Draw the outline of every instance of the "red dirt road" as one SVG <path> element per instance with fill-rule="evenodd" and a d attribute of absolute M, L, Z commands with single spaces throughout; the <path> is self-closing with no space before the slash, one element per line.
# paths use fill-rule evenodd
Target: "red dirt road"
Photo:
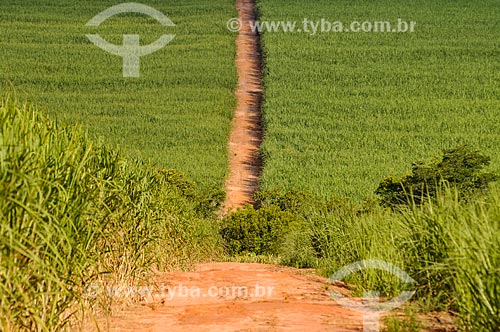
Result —
<path fill-rule="evenodd" d="M 164 285 L 163 291 L 143 303 L 129 307 L 114 314 L 109 321 L 109 331 L 188 332 L 217 331 L 298 331 L 302 332 L 327 331 L 362 331 L 362 319 L 360 314 L 341 307 L 330 299 L 329 291 L 336 290 L 345 294 L 346 290 L 328 284 L 325 279 L 303 270 L 264 264 L 222 263 L 196 265 L 195 272 L 178 272 L 161 274 L 157 281 Z"/>
<path fill-rule="evenodd" d="M 237 7 L 242 25 L 236 42 L 237 46 L 237 53 L 236 60 L 238 75 L 238 87 L 236 91 L 237 106 L 233 118 L 228 150 L 229 168 L 229 176 L 226 182 L 226 200 L 223 207 L 227 211 L 253 203 L 253 195 L 257 189 L 262 166 L 261 160 L 259 156 L 259 150 L 262 140 L 261 115 L 260 111 L 262 99 L 261 67 L 259 51 L 259 39 L 257 34 L 252 31 L 248 22 L 255 19 L 255 0 L 237 0 Z"/>
<path fill-rule="evenodd" d="M 160 273 L 154 281 L 159 287 L 139 303 L 126 306 L 114 306 L 111 317 L 98 319 L 100 330 L 97 330 L 91 320 L 86 320 L 84 332 L 109 331 L 123 332 L 250 332 L 327 332 L 363 332 L 363 318 L 361 313 L 344 308 L 331 299 L 331 293 L 349 296 L 349 291 L 345 288 L 332 285 L 324 278 L 318 276 L 311 270 L 302 270 L 274 265 L 239 263 L 211 263 L 196 265 L 194 272 L 182 272 Z M 422 330 L 426 332 L 449 332 L 456 331 L 454 319 L 444 312 L 417 316 L 428 327 Z M 383 318 L 380 327 L 383 332 Z M 393 312 L 400 317 L 401 312 Z M 351 297 L 350 300 L 361 301 Z"/>

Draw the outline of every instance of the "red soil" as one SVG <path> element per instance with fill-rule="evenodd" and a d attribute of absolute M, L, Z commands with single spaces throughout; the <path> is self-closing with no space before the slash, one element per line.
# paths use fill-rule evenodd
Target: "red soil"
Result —
<path fill-rule="evenodd" d="M 134 305 L 115 313 L 109 320 L 109 331 L 188 332 L 215 331 L 298 331 L 302 332 L 327 331 L 362 331 L 362 318 L 360 314 L 342 307 L 330 298 L 329 292 L 333 290 L 346 293 L 345 289 L 329 285 L 325 279 L 315 275 L 309 270 L 301 270 L 285 267 L 261 264 L 226 263 L 198 264 L 194 272 L 177 272 L 161 274 L 157 280 L 159 284 L 165 285 L 164 291 L 154 296 L 149 296 L 140 304 Z M 236 285 L 235 291 L 230 290 Z M 247 293 L 239 290 L 246 289 Z"/>
<path fill-rule="evenodd" d="M 259 156 L 259 150 L 262 140 L 261 115 L 260 111 L 262 99 L 261 67 L 259 51 L 259 39 L 257 34 L 253 32 L 248 22 L 255 19 L 255 0 L 237 0 L 237 7 L 242 25 L 237 40 L 237 53 L 238 87 L 236 91 L 237 106 L 232 120 L 232 130 L 229 141 L 229 167 L 230 173 L 226 183 L 226 200 L 224 206 L 226 211 L 253 203 L 253 194 L 257 189 L 262 166 L 261 160 Z"/>

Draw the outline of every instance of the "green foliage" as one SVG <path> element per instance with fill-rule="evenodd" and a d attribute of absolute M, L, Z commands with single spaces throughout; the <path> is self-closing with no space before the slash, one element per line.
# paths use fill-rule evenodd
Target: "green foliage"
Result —
<path fill-rule="evenodd" d="M 159 172 L 165 181 L 172 187 L 177 189 L 180 195 L 189 199 L 196 203 L 196 211 L 205 217 L 209 217 L 221 208 L 223 202 L 225 197 L 225 192 L 222 190 L 213 189 L 206 191 L 200 191 L 196 186 L 194 182 L 188 179 L 186 175 L 176 170 L 168 169 L 161 169 Z"/>
<path fill-rule="evenodd" d="M 299 211 L 303 209 L 303 207 L 308 205 L 312 203 L 316 204 L 321 201 L 315 199 L 314 196 L 309 193 L 295 191 L 283 193 L 279 191 L 276 190 L 268 192 L 262 191 L 257 192 L 254 196 L 256 203 L 257 207 L 276 206 L 282 210 L 295 211 Z"/>
<path fill-rule="evenodd" d="M 297 21 L 297 29 L 303 29 L 302 22 L 306 17 L 313 21 L 323 18 L 332 21 L 339 20 L 347 24 L 357 20 L 379 21 L 382 17 L 392 23 L 398 18 L 417 22 L 415 33 L 304 33 L 262 32 L 262 41 L 265 57 L 264 81 L 265 93 L 263 120 L 265 124 L 265 165 L 261 182 L 261 190 L 309 191 L 325 199 L 333 195 L 346 196 L 358 201 L 373 193 L 384 176 L 403 173 L 410 163 L 448 147 L 466 143 L 476 147 L 491 157 L 491 170 L 500 172 L 500 137 L 498 71 L 498 27 L 490 22 L 498 22 L 498 0 L 469 1 L 426 0 L 416 1 L 395 0 L 387 1 L 358 0 L 317 1 L 259 0 L 260 19 L 264 21 Z M 473 22 L 464 26 L 463 22 L 468 21 L 473 11 Z"/>
<path fill-rule="evenodd" d="M 293 214 L 289 212 L 285 212 L 276 207 L 267 207 L 257 210 L 250 207 L 246 207 L 228 215 L 222 220 L 221 225 L 220 234 L 225 241 L 228 252 L 232 255 L 251 253 L 258 255 L 272 254 L 276 252 L 282 239 L 282 236 L 286 233 L 288 226 L 295 218 Z"/>
<path fill-rule="evenodd" d="M 280 256 L 283 264 L 303 268 L 313 267 L 317 266 L 318 259 L 322 257 L 322 245 L 321 236 L 315 232 L 317 229 L 318 217 L 326 214 L 335 213 L 344 216 L 355 213 L 356 207 L 350 204 L 346 198 L 335 198 L 325 201 L 310 193 L 304 192 L 282 192 L 276 190 L 268 192 L 260 191 L 255 194 L 256 205 L 260 208 L 272 208 L 281 212 L 292 213 L 295 217 L 286 230 L 281 236 L 282 240 L 277 252 Z"/>
<path fill-rule="evenodd" d="M 465 330 L 497 331 L 500 306 L 499 290 L 500 280 L 500 230 L 499 221 L 500 191 L 495 187 L 483 196 L 468 200 L 460 199 L 456 188 L 442 187 L 433 199 L 427 198 L 425 204 L 413 205 L 409 208 L 392 210 L 379 207 L 371 201 L 359 206 L 350 204 L 342 199 L 335 199 L 325 202 L 309 194 L 297 193 L 261 192 L 256 196 L 260 205 L 267 209 L 271 208 L 293 213 L 295 219 L 288 224 L 287 230 L 283 233 L 278 252 L 281 263 L 298 267 L 314 267 L 327 277 L 347 265 L 364 259 L 381 259 L 397 266 L 407 272 L 417 281 L 416 285 L 402 284 L 400 280 L 383 271 L 368 269 L 351 275 L 345 280 L 354 286 L 355 293 L 360 295 L 366 290 L 376 290 L 386 297 L 396 296 L 403 290 L 417 290 L 413 300 L 425 310 L 451 310 L 459 312 L 460 323 Z M 395 331 L 418 330 L 422 327 L 414 314 L 405 318 L 389 320 L 389 328 Z"/>
<path fill-rule="evenodd" d="M 384 332 L 419 332 L 423 330 L 424 324 L 420 320 L 417 313 L 412 307 L 406 306 L 404 312 L 404 316 L 401 317 L 397 316 L 387 316 L 385 319 L 385 327 Z"/>
<path fill-rule="evenodd" d="M 499 319 L 500 303 L 498 284 L 500 280 L 499 268 L 500 264 L 500 192 L 496 187 L 483 198 L 465 202 L 458 199 L 456 194 L 451 191 L 426 205 L 401 212 L 401 224 L 409 235 L 402 239 L 400 247 L 405 250 L 407 258 L 406 267 L 419 282 L 418 295 L 432 309 L 442 309 L 451 308 L 458 311 L 462 327 L 466 330 L 496 331 L 500 325 Z"/>
<path fill-rule="evenodd" d="M 460 198 L 467 198 L 487 190 L 489 183 L 497 180 L 498 176 L 492 173 L 482 172 L 484 167 L 488 166 L 490 162 L 490 158 L 481 154 L 480 152 L 472 150 L 466 146 L 460 146 L 452 149 L 444 150 L 441 159 L 428 162 L 422 161 L 412 164 L 412 173 L 399 179 L 392 177 L 387 178 L 381 182 L 376 192 L 380 197 L 384 205 L 390 206 L 413 203 L 418 204 L 422 204 L 425 199 L 430 198 L 435 199 L 439 191 L 443 184 L 451 186 L 456 189 Z"/>
<path fill-rule="evenodd" d="M 314 245 L 317 244 L 313 239 L 315 238 L 313 228 L 309 225 L 307 221 L 297 220 L 289 225 L 289 229 L 287 233 L 283 235 L 283 240 L 279 249 L 280 260 L 281 264 L 292 266 L 298 268 L 312 268 L 317 267 L 321 255 L 318 255 L 318 247 Z"/>
<path fill-rule="evenodd" d="M 160 171 L 139 161 L 127 159 L 103 145 L 93 143 L 82 130 L 53 122 L 35 112 L 31 107 L 5 98 L 0 106 L 0 331 L 50 331 L 75 330 L 80 322 L 80 314 L 89 307 L 105 307 L 117 299 L 109 299 L 104 292 L 95 297 L 88 298 L 87 290 L 96 283 L 103 286 L 136 286 L 141 282 L 146 282 L 153 271 L 188 267 L 194 262 L 220 255 L 220 238 L 211 220 L 205 219 L 198 210 L 197 191 L 183 176 L 173 171 Z"/>
<path fill-rule="evenodd" d="M 450 252 L 445 266 L 449 268 L 450 281 L 456 300 L 462 327 L 469 331 L 498 331 L 500 324 L 500 193 L 497 189 L 492 195 L 488 195 L 484 202 L 479 202 L 460 209 L 454 216 L 458 221 L 455 227 L 447 229 L 450 239 Z M 452 205 L 449 210 L 458 208 Z"/>
<path fill-rule="evenodd" d="M 356 211 L 360 212 L 369 206 L 363 205 L 358 206 L 351 204 L 347 197 L 333 197 L 327 200 L 324 200 L 320 197 L 308 192 L 290 191 L 292 192 L 282 192 L 278 190 L 274 190 L 272 191 L 259 191 L 254 196 L 257 208 L 273 206 L 278 207 L 280 210 L 292 212 L 303 217 L 313 214 L 320 213 L 325 213 L 333 211 L 349 211 L 349 213 Z"/>
<path fill-rule="evenodd" d="M 69 124 L 78 124 L 85 128 L 93 139 L 102 138 L 108 144 L 119 147 L 129 156 L 150 162 L 158 168 L 173 168 L 181 170 L 197 183 L 203 190 L 222 189 L 227 170 L 227 142 L 235 103 L 234 92 L 237 82 L 235 60 L 235 34 L 224 28 L 228 18 L 238 16 L 233 2 L 225 0 L 194 0 L 187 3 L 180 1 L 149 0 L 145 3 L 167 15 L 176 25 L 167 28 L 145 15 L 118 15 L 107 20 L 98 27 L 85 27 L 85 23 L 97 14 L 119 2 L 112 0 L 89 0 L 82 2 L 71 0 L 24 0 L 20 1 L 0 1 L 0 17 L 2 36 L 0 43 L 0 85 L 12 84 L 22 97 L 27 96 L 52 117 Z M 139 34 L 141 45 L 148 45 L 164 34 L 175 34 L 175 38 L 166 47 L 140 59 L 140 78 L 122 78 L 123 61 L 121 57 L 110 54 L 92 44 L 85 36 L 96 33 L 114 45 L 123 45 L 123 34 Z"/>

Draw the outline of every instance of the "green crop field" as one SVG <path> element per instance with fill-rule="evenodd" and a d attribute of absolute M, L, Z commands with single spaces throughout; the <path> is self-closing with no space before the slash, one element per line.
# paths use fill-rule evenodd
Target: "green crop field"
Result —
<path fill-rule="evenodd" d="M 334 22 L 396 20 L 417 21 L 414 33 L 303 33 L 263 32 L 263 45 L 265 57 L 265 97 L 264 116 L 266 133 L 264 147 L 265 164 L 261 189 L 305 190 L 324 196 L 343 195 L 359 199 L 373 193 L 381 179 L 391 174 L 400 175 L 406 172 L 411 162 L 438 153 L 441 149 L 464 143 L 492 155 L 492 169 L 500 171 L 500 24 L 500 3 L 496 1 L 349 1 L 318 1 L 312 3 L 295 0 L 260 0 L 259 7 L 261 21 L 296 21 L 325 19 Z"/>
<path fill-rule="evenodd" d="M 90 130 L 92 136 L 99 137 L 108 144 L 120 146 L 127 154 L 151 161 L 159 167 L 178 168 L 206 188 L 221 189 L 227 170 L 227 140 L 229 133 L 231 115 L 235 104 L 234 89 L 236 82 L 234 34 L 225 29 L 226 18 L 237 15 L 233 1 L 225 0 L 208 1 L 194 0 L 172 1 L 149 0 L 147 4 L 168 16 L 176 26 L 165 27 L 145 15 L 123 14 L 108 19 L 98 27 L 85 27 L 88 21 L 102 11 L 119 3 L 115 1 L 31 0 L 25 1 L 1 0 L 0 5 L 0 84 L 7 90 L 14 88 L 19 96 L 30 99 L 40 108 L 49 111 L 51 116 L 67 123 L 80 123 Z M 122 58 L 108 53 L 95 46 L 86 38 L 86 34 L 98 34 L 111 43 L 122 45 L 122 34 L 140 34 L 142 46 L 157 40 L 162 34 L 176 34 L 174 40 L 163 49 L 141 58 L 141 78 L 122 78 Z"/>
<path fill-rule="evenodd" d="M 416 292 L 400 311 L 386 317 L 386 332 L 422 330 L 412 320 L 432 320 L 432 330 L 497 332 L 500 322 L 500 2 L 496 0 L 336 1 L 256 0 L 260 21 L 295 21 L 298 30 L 304 19 L 315 22 L 411 21 L 417 22 L 413 33 L 266 31 L 261 33 L 263 92 L 263 174 L 253 204 L 233 211 L 223 205 L 221 190 L 228 173 L 228 139 L 235 106 L 237 33 L 228 31 L 226 22 L 238 15 L 235 4 L 242 4 L 244 18 L 253 1 L 149 0 L 144 3 L 166 14 L 176 26 L 164 26 L 142 14 L 130 13 L 111 17 L 98 27 L 85 26 L 95 15 L 119 3 L 115 0 L 0 0 L 0 331 L 77 331 L 90 326 L 101 330 L 112 329 L 110 316 L 131 305 L 130 319 L 139 318 L 132 326 L 148 326 L 143 314 L 163 303 L 134 292 L 130 298 L 115 290 L 159 285 L 158 273 L 193 268 L 198 263 L 227 261 L 270 263 L 312 269 L 327 278 L 354 263 L 360 263 L 345 280 L 353 297 L 375 291 L 383 298 L 393 298 L 404 290 Z M 97 48 L 85 35 L 97 34 L 117 46 L 134 39 L 123 35 L 139 34 L 141 45 L 148 45 L 167 33 L 176 37 L 165 47 L 140 59 L 140 77 L 123 77 L 123 59 Z M 389 269 L 365 266 L 367 260 L 381 260 L 408 273 L 415 282 L 396 278 Z M 222 322 L 227 313 L 209 318 L 212 328 Z M 260 164 L 245 159 L 244 166 Z M 132 308 L 141 301 L 140 312 Z"/>

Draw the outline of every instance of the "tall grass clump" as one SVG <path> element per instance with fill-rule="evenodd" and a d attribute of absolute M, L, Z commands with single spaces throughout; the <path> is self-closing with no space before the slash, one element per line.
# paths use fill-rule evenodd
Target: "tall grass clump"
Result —
<path fill-rule="evenodd" d="M 323 201 L 309 194 L 269 192 L 257 194 L 257 202 L 261 210 L 274 211 L 274 218 L 268 215 L 268 220 L 277 220 L 284 212 L 291 216 L 285 227 L 281 228 L 278 245 L 270 254 L 278 255 L 281 263 L 298 267 L 313 267 L 328 278 L 343 267 L 359 261 L 371 259 L 382 260 L 405 271 L 414 279 L 416 283 L 404 283 L 392 274 L 382 270 L 369 268 L 349 275 L 345 280 L 352 287 L 355 295 L 363 295 L 364 291 L 378 291 L 382 297 L 392 298 L 405 290 L 416 290 L 412 299 L 422 311 L 445 311 L 457 313 L 458 321 L 463 331 L 498 331 L 500 323 L 500 189 L 493 184 L 482 195 L 474 194 L 464 200 L 463 190 L 443 181 L 432 196 L 420 197 L 418 204 L 410 198 L 410 203 L 390 208 L 368 201 L 361 205 L 352 204 L 342 199 Z"/>
<path fill-rule="evenodd" d="M 401 222 L 411 235 L 402 241 L 407 257 L 407 268 L 419 282 L 418 295 L 430 308 L 449 309 L 459 312 L 460 321 L 465 331 L 497 331 L 500 327 L 500 197 L 500 191 L 495 186 L 492 191 L 482 198 L 476 197 L 473 201 L 465 202 L 461 201 L 456 190 L 446 189 L 438 196 L 438 200 L 419 207 L 415 206 L 410 210 L 401 213 Z"/>
<path fill-rule="evenodd" d="M 452 249 L 449 260 L 451 268 L 452 284 L 458 304 L 461 319 L 464 327 L 471 331 L 498 331 L 500 327 L 500 195 L 497 191 L 496 195 L 492 195 L 490 201 L 484 204 L 478 204 L 466 212 L 460 231 L 455 230 L 452 237 Z"/>
<path fill-rule="evenodd" d="M 22 104 L 7 97 L 1 101 L 0 110 L 0 331 L 55 331 L 74 330 L 80 327 L 86 309 L 103 305 L 107 308 L 112 300 L 105 292 L 96 291 L 96 286 L 135 286 L 146 283 L 153 271 L 187 267 L 194 262 L 215 257 L 219 254 L 219 237 L 210 220 L 212 207 L 187 179 L 174 171 L 159 170 L 134 160 L 128 160 L 104 145 L 93 143 L 81 129 L 58 124 L 39 114 L 29 104 Z"/>
<path fill-rule="evenodd" d="M 327 276 L 341 267 L 356 261 L 367 259 L 381 259 L 399 267 L 405 271 L 417 282 L 413 285 L 407 285 L 381 271 L 370 269 L 352 275 L 347 281 L 359 289 L 374 289 L 388 296 L 395 295 L 408 287 L 416 292 L 413 298 L 423 310 L 458 312 L 459 325 L 465 331 L 498 331 L 500 323 L 500 192 L 495 185 L 486 193 L 463 199 L 463 191 L 444 182 L 436 191 L 435 195 L 427 197 L 424 202 L 410 204 L 393 209 L 376 207 L 366 211 L 358 211 L 347 215 L 334 211 L 313 217 L 314 221 L 309 229 L 311 245 L 318 241 L 321 251 L 318 265 Z"/>

